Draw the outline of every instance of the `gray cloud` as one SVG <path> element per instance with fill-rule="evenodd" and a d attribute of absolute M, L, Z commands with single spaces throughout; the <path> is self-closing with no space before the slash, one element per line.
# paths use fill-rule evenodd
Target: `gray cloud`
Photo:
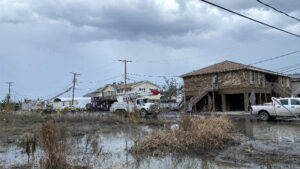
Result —
<path fill-rule="evenodd" d="M 55 92 L 69 84 L 72 80 L 68 72 L 73 71 L 81 73 L 78 95 L 99 87 L 108 82 L 94 83 L 88 82 L 95 81 L 123 74 L 123 65 L 116 60 L 126 57 L 135 61 L 129 67 L 129 72 L 144 74 L 171 75 L 179 75 L 195 69 L 227 59 L 244 63 L 250 63 L 254 60 L 275 56 L 299 48 L 299 40 L 289 35 L 276 31 L 222 11 L 196 0 L 147 0 L 143 1 L 137 0 L 124 1 L 120 0 L 105 1 L 97 0 L 68 0 L 64 1 L 54 0 L 18 0 L 14 1 L 8 0 L 1 0 L 0 5 L 0 75 L 1 79 L 0 90 L 0 96 L 3 97 L 6 93 L 6 85 L 2 82 L 9 81 L 15 81 L 14 90 L 24 95 L 43 96 Z M 249 1 L 231 0 L 221 1 L 213 0 L 217 3 L 246 15 L 300 34 L 300 24 L 259 4 L 254 0 Z M 299 16 L 300 1 L 292 0 L 288 3 L 282 0 L 274 2 L 265 0 L 269 3 L 295 15 Z M 274 62 L 270 65 L 259 65 L 269 68 L 284 66 L 297 60 L 298 54 L 282 62 Z M 164 80 L 156 78 L 148 80 L 159 81 Z M 116 78 L 115 81 L 121 81 L 123 78 Z"/>

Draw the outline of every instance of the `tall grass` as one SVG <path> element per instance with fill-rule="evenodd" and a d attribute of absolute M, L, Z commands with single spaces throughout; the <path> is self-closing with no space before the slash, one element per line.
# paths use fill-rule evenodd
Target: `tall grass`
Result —
<path fill-rule="evenodd" d="M 223 148 L 228 145 L 235 143 L 235 141 L 231 135 L 230 132 L 233 126 L 229 119 L 225 117 L 203 117 L 205 116 L 192 118 L 187 116 L 188 117 L 184 117 L 180 124 L 178 129 L 173 130 L 169 128 L 158 132 L 147 138 L 141 141 L 135 143 L 133 147 L 131 147 L 130 152 L 137 155 L 145 155 L 156 156 L 163 155 L 169 153 L 187 153 L 202 154 L 214 150 L 219 150 Z"/>
<path fill-rule="evenodd" d="M 69 168 L 69 166 L 67 162 L 67 152 L 68 148 L 66 140 L 65 129 L 65 128 L 57 126 L 55 121 L 54 120 L 50 120 L 42 126 L 42 144 L 46 157 L 44 163 L 43 168 L 48 169 L 65 169 Z"/>

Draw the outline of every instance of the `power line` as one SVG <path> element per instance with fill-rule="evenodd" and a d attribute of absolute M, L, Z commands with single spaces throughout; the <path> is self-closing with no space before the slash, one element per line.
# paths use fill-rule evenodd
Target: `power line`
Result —
<path fill-rule="evenodd" d="M 274 57 L 259 61 L 255 62 L 251 64 L 248 65 L 250 66 L 256 64 L 258 64 L 273 60 L 285 57 L 291 55 L 295 54 L 300 52 L 300 50 L 292 52 L 289 53 Z"/>
<path fill-rule="evenodd" d="M 90 81 L 86 83 L 98 83 L 107 81 L 118 78 L 124 76 L 124 74 L 122 74 L 120 75 L 111 77 L 106 79 L 94 81 Z M 85 82 L 81 82 L 79 83 L 83 83 Z"/>
<path fill-rule="evenodd" d="M 289 17 L 300 22 L 300 19 L 299 19 L 284 12 L 274 7 L 259 0 L 256 0 L 257 2 L 274 10 L 275 11 L 276 11 L 287 16 L 288 17 Z"/>
<path fill-rule="evenodd" d="M 148 75 L 140 74 L 132 73 L 128 73 L 131 75 L 143 77 L 162 77 L 160 78 L 168 77 L 172 77 L 177 78 L 180 76 L 173 75 L 175 76 L 163 75 Z"/>
<path fill-rule="evenodd" d="M 275 29 L 282 32 L 298 37 L 300 37 L 300 35 L 293 33 L 287 31 L 282 29 L 268 24 L 257 20 L 241 14 L 233 11 L 224 7 L 221 6 L 205 0 L 199 0 L 201 1 L 216 7 L 222 9 L 226 11 L 234 14 L 247 19 L 263 25 L 269 27 L 273 29 Z"/>
<path fill-rule="evenodd" d="M 297 68 L 283 72 L 284 73 L 290 72 L 296 70 L 300 70 L 300 68 Z"/>
<path fill-rule="evenodd" d="M 300 63 L 296 63 L 298 64 L 295 64 L 283 67 L 275 69 L 273 70 L 276 71 L 281 71 L 279 72 L 284 71 L 287 69 L 288 69 L 292 67 L 299 66 L 300 64 Z"/>
<path fill-rule="evenodd" d="M 247 65 L 247 66 L 251 66 L 266 62 L 274 60 L 288 56 L 298 53 L 300 53 L 300 50 L 295 51 L 291 52 L 290 52 L 282 55 L 273 57 L 266 59 L 258 61 L 255 62 Z M 173 76 L 161 75 L 146 75 L 133 73 L 129 73 L 130 75 L 142 77 L 162 77 L 160 78 L 168 77 L 179 78 L 182 76 L 176 76 L 178 75 Z M 241 68 L 245 67 L 245 65 L 244 65 L 239 68 Z"/>
<path fill-rule="evenodd" d="M 296 67 L 291 67 L 287 69 L 285 69 L 279 72 L 287 72 L 293 69 L 298 68 L 300 67 L 300 66 L 294 66 Z"/>
<path fill-rule="evenodd" d="M 41 98 L 48 98 L 58 94 L 57 95 L 63 92 L 63 91 L 66 91 L 67 89 L 72 88 L 72 83 L 62 89 L 52 94 L 50 94 L 46 96 Z M 47 100 L 47 99 L 44 99 Z M 49 100 L 49 99 L 48 100 Z"/>

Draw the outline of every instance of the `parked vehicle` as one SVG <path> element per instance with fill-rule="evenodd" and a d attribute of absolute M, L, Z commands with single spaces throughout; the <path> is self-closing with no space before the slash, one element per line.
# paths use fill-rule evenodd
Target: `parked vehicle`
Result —
<path fill-rule="evenodd" d="M 263 105 L 255 105 L 251 106 L 250 110 L 252 115 L 258 116 L 260 120 L 261 120 L 265 121 L 274 119 L 278 117 L 294 117 L 298 118 L 299 115 L 300 117 L 300 98 L 283 98 L 277 99 L 273 97 L 272 100 L 274 102 L 270 103 L 267 103 Z"/>
<path fill-rule="evenodd" d="M 110 109 L 110 112 L 119 112 L 123 114 L 128 114 L 126 113 L 131 112 L 138 111 L 140 117 L 145 117 L 148 115 L 155 115 L 159 113 L 159 107 L 157 103 L 153 100 L 145 98 L 138 98 L 133 101 L 121 102 L 117 102 L 113 103 Z"/>

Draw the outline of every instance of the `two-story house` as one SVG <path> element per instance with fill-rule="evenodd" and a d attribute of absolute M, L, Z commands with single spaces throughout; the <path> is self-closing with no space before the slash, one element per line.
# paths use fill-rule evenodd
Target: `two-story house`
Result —
<path fill-rule="evenodd" d="M 114 83 L 112 84 L 108 84 L 101 88 L 100 88 L 93 92 L 88 94 L 90 96 L 104 98 L 108 98 L 113 97 L 120 96 L 125 94 L 125 86 L 124 84 L 118 84 Z M 158 90 L 160 90 L 160 86 L 148 81 L 141 81 L 139 82 L 129 83 L 126 85 L 127 87 L 127 92 L 150 92 L 151 89 Z"/>
<path fill-rule="evenodd" d="M 250 103 L 249 100 L 251 93 L 255 94 L 255 104 L 259 104 L 271 101 L 271 97 L 287 97 L 291 96 L 291 90 L 290 77 L 286 75 L 255 67 L 229 61 L 225 61 L 220 63 L 203 68 L 186 74 L 182 75 L 184 82 L 186 106 L 188 105 L 193 107 L 193 111 L 240 111 L 244 110 L 247 111 Z"/>

